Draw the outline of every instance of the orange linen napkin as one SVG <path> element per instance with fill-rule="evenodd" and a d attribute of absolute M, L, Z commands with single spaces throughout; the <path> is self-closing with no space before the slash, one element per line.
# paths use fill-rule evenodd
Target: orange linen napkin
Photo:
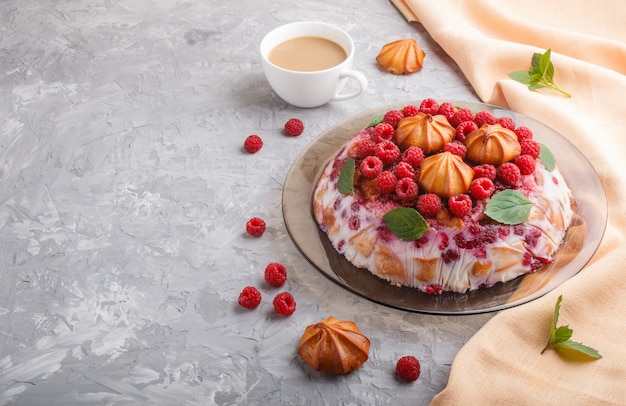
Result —
<path fill-rule="evenodd" d="M 414 14 L 403 13 L 409 21 L 419 20 L 434 39 L 457 63 L 481 99 L 526 114 L 551 127 L 574 143 L 587 157 L 600 177 L 608 198 L 608 226 L 600 247 L 590 262 L 579 274 L 538 300 L 497 314 L 461 349 L 454 361 L 447 387 L 433 400 L 432 405 L 565 405 L 626 404 L 626 75 L 626 2 L 616 0 L 597 2 L 578 0 L 437 0 L 391 0 L 400 3 Z M 601 360 L 583 362 L 568 360 L 552 350 L 540 354 L 548 339 L 551 319 L 558 295 L 563 295 L 559 325 L 567 325 L 574 330 L 572 339 L 596 348 L 603 356 Z M 508 72 L 528 69 L 533 52 L 543 53 L 549 47 L 552 51 L 556 85 L 573 95 L 570 99 L 550 90 L 529 91 L 527 87 L 509 78 Z"/>

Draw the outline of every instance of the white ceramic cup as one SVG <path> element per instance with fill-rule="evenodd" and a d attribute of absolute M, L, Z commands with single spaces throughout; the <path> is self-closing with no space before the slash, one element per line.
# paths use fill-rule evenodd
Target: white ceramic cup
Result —
<path fill-rule="evenodd" d="M 279 97 L 288 103 L 297 107 L 309 108 L 321 106 L 331 101 L 339 101 L 351 99 L 360 95 L 366 90 L 368 83 L 366 78 L 362 73 L 352 69 L 354 57 L 354 44 L 350 36 L 344 31 L 332 25 L 323 22 L 305 21 L 290 23 L 276 28 L 267 34 L 260 43 L 260 50 L 264 73 L 270 85 Z M 295 38 L 307 36 L 321 37 L 331 40 L 338 44 L 346 51 L 347 57 L 343 62 L 331 68 L 317 71 L 297 71 L 285 69 L 270 62 L 268 58 L 271 50 L 282 42 Z M 340 93 L 349 77 L 356 80 L 358 84 L 358 89 L 348 93 Z"/>

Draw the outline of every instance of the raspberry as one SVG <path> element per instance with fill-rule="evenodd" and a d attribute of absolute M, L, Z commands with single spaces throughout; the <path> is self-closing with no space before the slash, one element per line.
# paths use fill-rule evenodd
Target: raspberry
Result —
<path fill-rule="evenodd" d="M 408 163 L 403 161 L 404 162 L 400 162 L 395 166 L 394 170 L 394 174 L 398 180 L 405 178 L 415 179 L 415 171 L 413 167 L 413 166 Z"/>
<path fill-rule="evenodd" d="M 443 290 L 442 286 L 439 284 L 427 284 L 429 285 L 425 285 L 422 289 L 425 293 L 430 294 L 441 294 Z"/>
<path fill-rule="evenodd" d="M 456 128 L 459 124 L 465 121 L 473 121 L 473 114 L 470 109 L 466 108 L 462 108 L 458 110 L 457 110 L 451 119 L 450 122 L 451 125 Z"/>
<path fill-rule="evenodd" d="M 356 215 L 351 215 L 348 221 L 349 225 L 349 228 L 354 231 L 357 231 L 360 227 L 360 218 Z"/>
<path fill-rule="evenodd" d="M 496 176 L 496 169 L 494 165 L 490 164 L 482 164 L 474 167 L 474 179 L 483 177 L 488 178 L 491 180 L 495 180 Z"/>
<path fill-rule="evenodd" d="M 396 366 L 396 375 L 402 379 L 411 382 L 415 381 L 419 378 L 421 369 L 419 361 L 413 356 L 403 356 L 397 361 Z"/>
<path fill-rule="evenodd" d="M 261 300 L 261 293 L 255 287 L 251 286 L 246 286 L 241 292 L 238 298 L 238 303 L 243 307 L 249 309 L 254 309 L 260 304 Z"/>
<path fill-rule="evenodd" d="M 534 140 L 532 139 L 528 139 L 521 142 L 520 141 L 521 151 L 521 155 L 527 154 L 531 156 L 535 159 L 539 158 L 540 151 L 540 147 L 538 143 Z"/>
<path fill-rule="evenodd" d="M 464 141 L 467 136 L 468 135 L 472 132 L 478 129 L 478 128 L 477 124 L 473 121 L 464 121 L 459 124 L 456 128 L 456 139 L 460 141 Z"/>
<path fill-rule="evenodd" d="M 433 193 L 428 193 L 423 195 L 419 196 L 417 203 L 417 210 L 424 216 L 428 216 L 432 217 L 436 216 L 438 212 L 442 209 L 442 203 L 440 197 Z"/>
<path fill-rule="evenodd" d="M 383 171 L 377 176 L 376 181 L 376 187 L 379 192 L 384 194 L 391 193 L 395 190 L 397 179 L 394 174 L 390 171 Z"/>
<path fill-rule="evenodd" d="M 473 180 L 470 185 L 470 193 L 475 199 L 480 200 L 486 199 L 492 195 L 495 191 L 495 187 L 492 180 L 488 178 L 484 177 L 480 177 Z"/>
<path fill-rule="evenodd" d="M 497 170 L 497 179 L 504 183 L 505 185 L 514 186 L 518 183 L 521 177 L 520 169 L 512 162 L 507 162 L 499 166 Z"/>
<path fill-rule="evenodd" d="M 488 124 L 492 125 L 496 123 L 496 118 L 489 112 L 485 110 L 478 112 L 474 117 L 474 121 L 477 125 L 479 128 L 484 124 Z"/>
<path fill-rule="evenodd" d="M 376 156 L 385 164 L 391 164 L 395 162 L 400 156 L 401 152 L 398 146 L 394 142 L 390 141 L 384 141 L 377 144 L 376 149 Z"/>
<path fill-rule="evenodd" d="M 274 311 L 279 315 L 288 316 L 294 313 L 296 309 L 296 303 L 292 295 L 288 292 L 283 292 L 276 295 L 273 300 Z"/>
<path fill-rule="evenodd" d="M 419 110 L 425 114 L 435 115 L 437 114 L 439 109 L 439 105 L 434 99 L 430 98 L 427 98 L 422 101 L 420 105 Z"/>
<path fill-rule="evenodd" d="M 369 178 L 374 178 L 382 171 L 383 167 L 383 162 L 378 157 L 374 156 L 367 156 L 361 163 L 359 167 L 360 170 L 363 175 Z"/>
<path fill-rule="evenodd" d="M 249 153 L 252 154 L 257 152 L 261 149 L 263 145 L 263 141 L 262 140 L 258 135 L 254 134 L 252 134 L 247 137 L 244 142 L 244 150 Z"/>
<path fill-rule="evenodd" d="M 402 155 L 402 161 L 409 163 L 413 168 L 418 168 L 421 164 L 424 158 L 424 154 L 423 150 L 419 147 L 415 146 L 411 146 L 405 150 Z"/>
<path fill-rule="evenodd" d="M 529 128 L 522 126 L 518 127 L 514 131 L 517 136 L 520 143 L 523 141 L 528 140 L 533 138 L 533 134 L 531 130 Z"/>
<path fill-rule="evenodd" d="M 415 116 L 419 112 L 419 108 L 416 106 L 412 105 L 408 105 L 403 108 L 402 112 L 405 118 L 406 117 L 411 117 Z"/>
<path fill-rule="evenodd" d="M 402 112 L 398 110 L 392 110 L 385 113 L 385 114 L 383 118 L 383 122 L 391 124 L 394 128 L 396 127 L 398 123 L 404 116 Z"/>
<path fill-rule="evenodd" d="M 392 139 L 394 134 L 394 127 L 388 123 L 382 122 L 375 126 L 373 131 L 372 138 L 374 142 L 379 143 L 383 141 L 387 141 Z"/>
<path fill-rule="evenodd" d="M 472 201 L 469 195 L 465 194 L 459 194 L 453 196 L 448 199 L 448 205 L 452 213 L 458 217 L 462 217 L 470 213 L 472 206 Z"/>
<path fill-rule="evenodd" d="M 365 140 L 360 143 L 359 144 L 357 148 L 356 154 L 358 158 L 363 159 L 367 157 L 368 156 L 375 155 L 376 145 L 375 141 L 369 140 Z"/>
<path fill-rule="evenodd" d="M 263 219 L 256 217 L 252 217 L 246 224 L 246 230 L 248 234 L 254 237 L 260 237 L 265 232 L 266 228 L 266 224 Z"/>
<path fill-rule="evenodd" d="M 443 115 L 447 118 L 448 121 L 450 121 L 454 115 L 456 111 L 456 110 L 453 104 L 448 102 L 443 102 L 445 103 L 440 104 L 438 112 L 438 114 Z"/>
<path fill-rule="evenodd" d="M 285 266 L 279 263 L 274 262 L 267 265 L 265 269 L 264 278 L 267 283 L 271 286 L 276 287 L 281 287 L 285 283 L 287 275 Z"/>
<path fill-rule="evenodd" d="M 467 152 L 467 148 L 463 143 L 455 141 L 453 141 L 445 144 L 443 150 L 449 152 L 462 158 L 466 156 Z"/>
<path fill-rule="evenodd" d="M 417 197 L 418 193 L 418 186 L 414 180 L 410 178 L 401 178 L 397 183 L 395 189 L 396 194 L 400 200 L 405 201 L 409 201 L 413 200 Z"/>
<path fill-rule="evenodd" d="M 304 124 L 300 119 L 292 118 L 287 121 L 284 126 L 284 130 L 286 135 L 291 136 L 298 136 L 303 133 L 304 128 Z"/>
<path fill-rule="evenodd" d="M 514 161 L 520 170 L 521 175 L 529 175 L 535 172 L 535 160 L 529 155 L 520 155 Z"/>
<path fill-rule="evenodd" d="M 497 123 L 501 125 L 503 127 L 508 129 L 512 131 L 514 131 L 515 127 L 515 124 L 514 120 L 508 117 L 501 117 L 497 119 Z"/>

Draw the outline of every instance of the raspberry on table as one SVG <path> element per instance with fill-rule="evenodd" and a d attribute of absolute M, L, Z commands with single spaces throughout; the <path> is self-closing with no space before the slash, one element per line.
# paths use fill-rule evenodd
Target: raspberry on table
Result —
<path fill-rule="evenodd" d="M 383 122 L 376 125 L 372 134 L 372 138 L 374 142 L 379 143 L 385 141 L 391 140 L 394 135 L 394 128 L 390 123 Z"/>
<path fill-rule="evenodd" d="M 462 143 L 458 141 L 453 141 L 445 144 L 443 150 L 449 152 L 462 158 L 466 158 L 465 157 L 467 153 L 467 147 Z"/>
<path fill-rule="evenodd" d="M 417 209 L 423 216 L 432 217 L 436 216 L 438 212 L 442 209 L 442 202 L 440 197 L 433 193 L 428 193 L 419 196 L 417 202 Z"/>
<path fill-rule="evenodd" d="M 538 143 L 534 140 L 532 139 L 527 139 L 525 140 L 520 142 L 521 150 L 521 155 L 527 154 L 531 156 L 535 159 L 539 158 L 540 152 L 540 147 Z"/>
<path fill-rule="evenodd" d="M 412 117 L 416 115 L 419 111 L 419 107 L 418 107 L 414 105 L 408 105 L 403 108 L 402 112 L 405 118 L 406 117 Z"/>
<path fill-rule="evenodd" d="M 262 148 L 263 144 L 262 138 L 255 134 L 254 134 L 247 136 L 244 142 L 244 150 L 249 153 L 252 154 L 257 152 Z"/>
<path fill-rule="evenodd" d="M 518 166 L 511 162 L 506 162 L 498 167 L 497 172 L 497 179 L 507 185 L 511 186 L 515 186 L 519 181 L 521 177 L 520 170 Z"/>
<path fill-rule="evenodd" d="M 486 177 L 478 177 L 473 180 L 470 185 L 470 194 L 475 198 L 473 199 L 482 200 L 489 198 L 495 191 L 495 186 L 492 180 Z"/>
<path fill-rule="evenodd" d="M 418 195 L 418 186 L 416 182 L 410 178 L 406 177 L 399 180 L 396 184 L 395 190 L 396 194 L 400 200 L 405 201 L 410 201 L 415 199 Z"/>
<path fill-rule="evenodd" d="M 448 102 L 444 102 L 442 103 L 441 103 L 438 110 L 438 114 L 445 116 L 448 121 L 450 122 L 456 111 L 456 109 L 452 103 Z"/>
<path fill-rule="evenodd" d="M 358 158 L 363 159 L 369 156 L 375 155 L 376 147 L 376 143 L 373 141 L 368 139 L 363 141 L 358 144 L 356 154 Z"/>
<path fill-rule="evenodd" d="M 530 155 L 524 154 L 526 155 L 521 155 L 517 157 L 514 161 L 520 170 L 521 175 L 529 175 L 535 172 L 536 167 L 535 160 Z"/>
<path fill-rule="evenodd" d="M 425 114 L 435 115 L 438 114 L 439 108 L 439 104 L 433 99 L 431 98 L 427 98 L 422 101 L 420 105 L 419 110 Z"/>
<path fill-rule="evenodd" d="M 523 141 L 528 140 L 533 138 L 533 134 L 531 130 L 525 126 L 521 126 L 516 128 L 515 127 L 514 131 L 517 136 L 520 143 Z"/>
<path fill-rule="evenodd" d="M 449 120 L 451 125 L 456 128 L 459 124 L 465 121 L 473 121 L 474 116 L 473 115 L 472 111 L 468 108 L 459 108 L 461 109 L 457 110 L 450 120 Z"/>
<path fill-rule="evenodd" d="M 413 356 L 403 356 L 397 361 L 396 366 L 396 375 L 401 378 L 409 382 L 413 382 L 419 378 L 421 370 L 420 362 Z"/>
<path fill-rule="evenodd" d="M 452 213 L 458 217 L 462 217 L 470 213 L 472 206 L 472 201 L 469 195 L 465 194 L 460 194 L 452 196 L 448 199 L 448 205 Z"/>
<path fill-rule="evenodd" d="M 480 127 L 485 124 L 489 124 L 492 125 L 496 123 L 496 119 L 493 115 L 493 114 L 485 110 L 478 112 L 474 117 L 474 121 L 480 129 Z"/>
<path fill-rule="evenodd" d="M 248 234 L 254 237 L 258 237 L 262 236 L 266 229 L 266 224 L 264 220 L 258 217 L 252 217 L 246 224 L 246 230 Z"/>
<path fill-rule="evenodd" d="M 390 141 L 384 141 L 377 144 L 376 149 L 376 156 L 379 157 L 382 162 L 387 165 L 394 163 L 400 156 L 401 152 L 398 146 L 394 142 Z"/>
<path fill-rule="evenodd" d="M 395 175 L 390 171 L 382 171 L 376 178 L 376 188 L 378 192 L 384 194 L 388 194 L 394 192 L 396 187 L 397 179 Z"/>
<path fill-rule="evenodd" d="M 391 124 L 394 128 L 397 127 L 398 123 L 404 116 L 402 112 L 398 110 L 391 110 L 387 112 L 386 112 L 383 117 L 383 122 Z"/>
<path fill-rule="evenodd" d="M 254 309 L 260 304 L 261 300 L 261 294 L 258 289 L 252 286 L 245 286 L 241 292 L 238 298 L 239 305 L 245 308 L 250 309 Z"/>
<path fill-rule="evenodd" d="M 363 159 L 359 167 L 361 173 L 368 178 L 372 179 L 382 172 L 383 168 L 383 163 L 379 157 L 375 156 L 368 156 L 364 159 Z"/>
<path fill-rule="evenodd" d="M 294 313 L 296 309 L 296 303 L 292 295 L 288 292 L 281 292 L 274 297 L 273 302 L 274 310 L 278 315 L 288 316 Z"/>
<path fill-rule="evenodd" d="M 457 126 L 456 127 L 456 139 L 459 141 L 464 141 L 467 136 L 468 135 L 472 132 L 478 129 L 478 125 L 473 121 L 463 121 Z"/>
<path fill-rule="evenodd" d="M 415 146 L 411 146 L 405 150 L 402 154 L 401 158 L 403 162 L 407 162 L 414 168 L 418 168 L 421 164 L 424 159 L 424 154 L 423 150 L 419 147 Z"/>
<path fill-rule="evenodd" d="M 394 170 L 394 174 L 398 180 L 405 178 L 415 179 L 415 171 L 412 165 L 411 166 L 408 162 L 402 161 L 395 166 Z"/>
<path fill-rule="evenodd" d="M 279 287 L 283 286 L 286 280 L 287 274 L 285 266 L 280 263 L 272 262 L 267 265 L 265 269 L 264 276 L 265 281 L 271 286 L 275 287 Z"/>
<path fill-rule="evenodd" d="M 509 117 L 501 117 L 497 119 L 497 123 L 501 125 L 504 128 L 506 128 L 512 131 L 516 130 L 515 129 L 515 123 L 513 119 Z"/>
<path fill-rule="evenodd" d="M 286 135 L 291 136 L 297 136 L 301 135 L 304 129 L 304 124 L 301 120 L 296 118 L 292 118 L 287 121 L 284 126 L 284 130 Z"/>

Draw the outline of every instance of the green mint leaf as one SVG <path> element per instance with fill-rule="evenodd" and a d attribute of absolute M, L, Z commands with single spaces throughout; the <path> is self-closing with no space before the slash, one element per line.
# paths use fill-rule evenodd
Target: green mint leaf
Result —
<path fill-rule="evenodd" d="M 429 229 L 428 224 L 419 212 L 414 209 L 405 207 L 398 207 L 387 212 L 383 217 L 383 219 L 391 232 L 399 238 L 406 241 L 410 241 L 417 240 L 423 236 Z"/>
<path fill-rule="evenodd" d="M 531 77 L 528 71 L 525 71 L 522 70 L 518 71 L 514 71 L 509 73 L 508 76 L 517 81 L 518 82 L 525 84 L 530 84 L 531 82 Z"/>
<path fill-rule="evenodd" d="M 533 53 L 533 55 L 531 59 L 531 69 L 535 68 L 538 72 L 539 71 L 541 70 L 540 65 L 541 67 L 541 62 L 542 54 L 538 53 Z"/>
<path fill-rule="evenodd" d="M 555 305 L 555 309 L 553 314 L 553 318 L 550 331 L 550 342 L 555 337 L 560 310 L 560 306 L 562 299 L 562 295 L 560 295 L 557 300 L 556 304 Z"/>
<path fill-rule="evenodd" d="M 549 74 L 550 67 L 552 64 L 550 60 L 551 52 L 549 48 L 543 55 L 539 54 L 539 69 L 541 73 L 542 77 L 552 79 L 552 78 Z"/>
<path fill-rule="evenodd" d="M 553 64 L 550 60 L 551 56 L 551 49 L 547 49 L 544 54 L 534 53 L 531 59 L 531 65 L 525 76 L 518 72 L 524 72 L 522 71 L 514 71 L 509 73 L 509 77 L 519 82 L 528 85 L 529 91 L 534 91 L 543 88 L 548 88 L 556 91 L 568 97 L 571 97 L 571 95 L 558 87 L 554 82 L 554 78 L 555 68 Z"/>
<path fill-rule="evenodd" d="M 551 337 L 551 342 L 553 343 L 557 343 L 566 341 L 570 339 L 573 333 L 573 330 L 568 327 L 570 326 L 561 326 L 557 328 L 555 332 L 554 337 Z"/>
<path fill-rule="evenodd" d="M 484 213 L 489 217 L 494 220 L 504 224 L 513 225 L 521 223 L 527 219 L 533 204 L 530 200 L 529 200 L 520 192 L 515 190 L 507 189 L 495 194 L 486 205 Z"/>
<path fill-rule="evenodd" d="M 355 160 L 351 158 L 347 158 L 341 168 L 338 180 L 337 186 L 339 192 L 345 195 L 354 195 L 354 186 L 353 184 L 354 180 L 355 164 Z"/>
<path fill-rule="evenodd" d="M 379 114 L 374 116 L 366 128 L 373 127 L 379 124 L 383 121 L 384 115 L 385 114 Z"/>
<path fill-rule="evenodd" d="M 594 359 L 599 359 L 603 357 L 598 351 L 593 348 L 580 343 L 568 340 L 555 344 L 554 348 L 565 348 L 585 355 Z"/>
<path fill-rule="evenodd" d="M 539 157 L 541 161 L 544 165 L 548 171 L 550 171 L 554 170 L 555 166 L 556 166 L 555 157 L 547 146 L 541 143 L 539 143 L 540 149 L 540 153 Z"/>

